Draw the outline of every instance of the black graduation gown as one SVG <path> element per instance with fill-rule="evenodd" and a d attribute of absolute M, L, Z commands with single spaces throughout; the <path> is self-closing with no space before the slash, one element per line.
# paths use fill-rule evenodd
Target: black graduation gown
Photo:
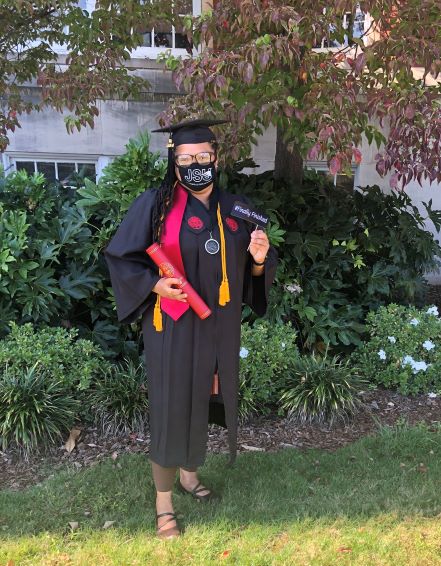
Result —
<path fill-rule="evenodd" d="M 187 279 L 212 310 L 212 314 L 202 321 L 190 307 L 176 322 L 163 311 L 163 331 L 158 333 L 153 326 L 153 310 L 157 295 L 152 290 L 159 278 L 158 269 L 144 251 L 152 242 L 151 218 L 156 188 L 143 193 L 135 200 L 105 252 L 115 296 L 119 322 L 130 323 L 142 315 L 142 322 L 149 401 L 150 447 L 150 458 L 160 466 L 194 468 L 203 464 L 205 459 L 209 417 L 211 422 L 223 422 L 227 425 L 231 463 L 235 460 L 236 452 L 239 358 L 242 302 L 248 303 L 259 316 L 265 315 L 269 290 L 275 275 L 277 255 L 272 246 L 269 251 L 263 276 L 251 276 L 251 256 L 247 250 L 253 226 L 247 222 L 230 216 L 234 200 L 248 200 L 222 191 L 218 192 L 225 235 L 227 269 L 231 300 L 224 308 L 218 304 L 219 288 L 222 276 L 220 251 L 215 255 L 207 254 L 204 245 L 209 236 L 207 228 L 211 226 L 209 211 L 199 200 L 189 194 L 180 232 L 181 253 Z M 219 395 L 211 396 L 212 380 L 217 366 L 220 389 Z M 216 221 L 212 235 L 220 243 L 219 229 Z M 209 200 L 212 206 L 215 194 L 214 190 Z"/>

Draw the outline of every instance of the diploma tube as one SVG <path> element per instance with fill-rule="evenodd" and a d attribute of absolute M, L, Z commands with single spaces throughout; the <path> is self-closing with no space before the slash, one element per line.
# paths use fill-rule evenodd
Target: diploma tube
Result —
<path fill-rule="evenodd" d="M 147 253 L 165 276 L 181 279 L 181 283 L 179 286 L 187 295 L 187 301 L 189 305 L 201 319 L 207 318 L 212 312 L 208 306 L 185 278 L 179 271 L 169 260 L 164 252 L 158 244 L 154 243 L 146 249 Z"/>

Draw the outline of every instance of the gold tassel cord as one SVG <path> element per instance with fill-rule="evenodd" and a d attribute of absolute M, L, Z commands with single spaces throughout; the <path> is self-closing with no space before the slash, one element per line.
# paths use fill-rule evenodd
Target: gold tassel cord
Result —
<path fill-rule="evenodd" d="M 222 281 L 219 290 L 219 304 L 224 307 L 230 300 L 230 294 L 229 285 L 226 266 L 226 250 L 224 230 L 222 220 L 220 209 L 220 205 L 218 203 L 217 212 L 217 216 L 220 235 L 221 245 L 221 252 L 222 274 Z"/>
<path fill-rule="evenodd" d="M 153 324 L 157 332 L 161 332 L 163 329 L 163 322 L 162 317 L 161 304 L 160 300 L 161 298 L 159 294 L 158 293 L 156 300 L 154 309 L 153 320 Z M 162 278 L 162 273 L 160 269 L 159 274 Z"/>

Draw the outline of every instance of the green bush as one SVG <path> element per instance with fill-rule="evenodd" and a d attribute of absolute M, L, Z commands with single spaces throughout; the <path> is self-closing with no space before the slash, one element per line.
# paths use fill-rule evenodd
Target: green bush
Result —
<path fill-rule="evenodd" d="M 137 364 L 130 360 L 125 359 L 123 363 L 116 364 L 103 370 L 94 385 L 88 397 L 88 402 L 90 406 L 90 413 L 94 415 L 95 424 L 103 435 L 115 435 L 131 431 L 141 434 L 146 432 L 148 419 L 148 402 L 144 364 Z"/>
<path fill-rule="evenodd" d="M 62 433 L 69 430 L 74 422 L 79 406 L 79 401 L 74 399 L 66 390 L 65 384 L 61 381 L 56 381 L 45 371 L 41 371 L 37 363 L 19 372 L 13 371 L 6 367 L 0 368 L 0 440 L 3 451 L 12 444 L 26 455 L 41 445 L 49 445 L 61 439 Z"/>
<path fill-rule="evenodd" d="M 430 201 L 426 206 L 426 215 L 422 215 L 406 193 L 401 191 L 386 195 L 376 186 L 349 191 L 333 185 L 314 172 L 306 172 L 302 186 L 286 184 L 283 180 L 274 180 L 272 172 L 248 176 L 233 170 L 221 174 L 221 184 L 229 190 L 249 196 L 258 208 L 269 214 L 277 234 L 280 259 L 276 282 L 272 289 L 268 317 L 272 321 L 292 321 L 299 334 L 299 341 L 303 348 L 323 351 L 326 343 L 342 348 L 359 344 L 365 331 L 364 320 L 368 311 L 391 302 L 416 303 L 422 299 L 425 288 L 424 273 L 437 267 L 441 249 L 431 233 L 425 228 L 425 220 L 430 219 L 439 231 L 441 224 L 441 211 L 432 211 Z M 251 310 L 245 309 L 245 320 L 252 320 Z"/>
<path fill-rule="evenodd" d="M 59 325 L 62 320 L 66 326 L 79 328 L 81 336 L 98 342 L 109 357 L 125 353 L 137 358 L 139 347 L 139 334 L 134 327 L 117 323 L 114 301 L 107 269 L 102 252 L 132 201 L 144 190 L 158 185 L 165 171 L 164 161 L 149 151 L 148 136 L 141 136 L 138 141 L 130 140 L 124 155 L 115 159 L 103 172 L 103 176 L 97 184 L 85 178 L 77 191 L 56 183 L 48 184 L 41 173 L 28 176 L 24 170 L 5 176 L 0 172 L 0 337 L 8 332 L 8 321 L 13 320 L 21 324 L 31 322 L 37 325 Z"/>
<path fill-rule="evenodd" d="M 429 202 L 424 217 L 403 191 L 386 195 L 376 186 L 349 192 L 333 186 L 316 174 L 307 171 L 302 186 L 289 185 L 273 178 L 273 172 L 248 176 L 232 170 L 220 174 L 221 185 L 229 190 L 250 196 L 257 207 L 269 213 L 271 220 L 269 234 L 271 242 L 279 247 L 280 262 L 276 283 L 271 290 L 268 318 L 274 322 L 292 321 L 302 348 L 323 350 L 323 342 L 340 347 L 354 347 L 365 330 L 363 323 L 366 313 L 392 301 L 406 303 L 418 301 L 424 289 L 424 272 L 434 268 L 441 249 L 424 225 L 428 217 L 438 230 L 441 225 L 441 211 L 433 211 Z M 149 137 L 144 135 L 127 143 L 125 153 L 110 164 L 97 184 L 85 178 L 75 191 L 57 184 L 48 185 L 41 174 L 28 175 L 23 171 L 5 176 L 0 175 L 0 337 L 8 332 L 7 322 L 59 325 L 78 328 L 81 336 L 100 344 L 107 356 L 130 356 L 136 359 L 140 350 L 139 325 L 121 325 L 117 323 L 113 294 L 102 252 L 131 203 L 142 190 L 158 186 L 165 172 L 165 163 L 158 154 L 149 152 Z M 248 306 L 244 311 L 244 320 L 254 321 Z"/>
<path fill-rule="evenodd" d="M 242 324 L 240 359 L 239 394 L 239 415 L 243 421 L 253 413 L 266 414 L 278 404 L 280 392 L 284 387 L 287 376 L 293 363 L 298 357 L 298 349 L 296 345 L 296 333 L 289 324 L 272 324 L 264 320 L 260 320 L 251 325 L 247 323 Z"/>
<path fill-rule="evenodd" d="M 0 374 L 6 371 L 9 375 L 18 377 L 33 368 L 36 374 L 43 374 L 53 382 L 58 383 L 67 390 L 79 391 L 88 389 L 94 377 L 103 366 L 108 366 L 99 347 L 90 341 L 76 338 L 79 332 L 75 329 L 68 330 L 60 327 L 46 327 L 36 330 L 30 323 L 20 326 L 15 323 L 11 323 L 10 332 L 0 343 Z"/>
<path fill-rule="evenodd" d="M 351 360 L 371 382 L 390 388 L 397 388 L 402 394 L 414 394 L 431 391 L 441 393 L 441 320 L 438 316 L 438 307 L 426 307 L 422 309 L 391 304 L 386 307 L 382 307 L 375 312 L 370 312 L 367 317 L 367 325 L 369 332 L 369 339 L 352 353 Z"/>
<path fill-rule="evenodd" d="M 358 371 L 351 366 L 348 359 L 344 361 L 337 356 L 329 358 L 326 352 L 325 356 L 314 355 L 310 356 L 302 356 L 297 359 L 291 371 L 283 393 L 280 399 L 280 404 L 282 411 L 286 412 L 288 417 L 303 422 L 327 422 L 331 423 L 335 420 L 344 419 L 355 412 L 360 404 L 359 393 L 366 383 L 359 375 Z"/>

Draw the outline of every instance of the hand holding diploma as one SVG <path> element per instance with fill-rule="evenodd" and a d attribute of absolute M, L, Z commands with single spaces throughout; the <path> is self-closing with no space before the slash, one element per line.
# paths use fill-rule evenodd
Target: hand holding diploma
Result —
<path fill-rule="evenodd" d="M 168 277 L 162 277 L 156 284 L 153 288 L 154 292 L 165 298 L 172 299 L 184 302 L 187 302 L 187 294 L 183 292 L 180 286 L 182 284 L 182 280 L 178 278 Z"/>
<path fill-rule="evenodd" d="M 190 284 L 185 277 L 170 261 L 167 256 L 158 244 L 154 243 L 146 249 L 147 253 L 159 268 L 162 275 L 166 275 L 156 283 L 154 291 L 157 287 L 160 292 L 158 294 L 166 299 L 179 300 L 183 302 L 188 302 L 189 305 L 201 319 L 207 318 L 211 313 L 210 309 Z"/>

